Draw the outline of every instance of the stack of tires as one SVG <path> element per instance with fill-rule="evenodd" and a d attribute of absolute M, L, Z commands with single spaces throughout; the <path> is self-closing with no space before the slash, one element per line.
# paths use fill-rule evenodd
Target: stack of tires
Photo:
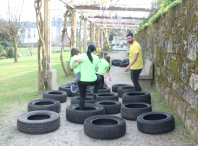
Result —
<path fill-rule="evenodd" d="M 67 101 L 67 93 L 63 91 L 51 90 L 52 91 L 47 91 L 43 93 L 43 99 L 40 99 L 29 102 L 28 107 L 28 112 L 25 113 L 21 115 L 17 118 L 17 129 L 21 132 L 29 134 L 42 134 L 52 132 L 56 130 L 60 127 L 60 117 L 58 113 L 60 112 L 61 108 L 61 103 L 63 103 Z"/>
<path fill-rule="evenodd" d="M 128 120 L 133 120 L 133 121 L 137 120 L 137 124 L 138 130 L 144 133 L 151 134 L 156 134 L 165 133 L 169 132 L 173 130 L 175 126 L 173 114 L 172 116 L 170 113 L 155 111 L 157 112 L 152 112 L 151 100 L 151 96 L 150 93 L 146 92 L 138 91 L 134 91 L 134 87 L 126 84 L 116 84 L 112 86 L 112 91 L 118 93 L 118 96 L 122 98 L 121 113 L 121 117 Z"/>
<path fill-rule="evenodd" d="M 122 67 L 127 67 L 129 64 L 129 59 L 125 59 L 122 61 L 117 59 L 113 59 L 115 60 L 112 60 L 112 65 Z"/>

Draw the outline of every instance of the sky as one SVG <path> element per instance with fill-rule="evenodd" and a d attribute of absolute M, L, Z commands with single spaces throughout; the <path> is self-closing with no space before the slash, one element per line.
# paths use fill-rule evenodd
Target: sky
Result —
<path fill-rule="evenodd" d="M 22 21 L 26 21 L 35 22 L 36 20 L 34 4 L 34 0 L 0 0 L 0 17 L 5 18 L 6 18 L 7 14 L 8 5 L 8 1 L 10 1 L 10 7 L 12 8 L 13 12 L 17 10 L 21 10 L 23 1 L 24 1 L 24 3 L 22 11 Z M 59 0 L 51 0 L 51 17 L 63 17 L 63 13 L 65 12 L 64 4 Z M 143 7 L 148 6 L 149 8 L 152 1 L 153 0 L 138 0 L 139 4 L 142 4 Z M 143 14 L 141 14 L 137 12 L 129 12 L 133 14 L 131 15 L 135 15 L 138 17 L 142 17 Z M 137 2 L 137 0 L 123 0 L 121 1 L 125 1 L 131 4 L 133 2 Z M 77 2 L 80 1 L 82 2 L 84 0 L 73 0 Z"/>

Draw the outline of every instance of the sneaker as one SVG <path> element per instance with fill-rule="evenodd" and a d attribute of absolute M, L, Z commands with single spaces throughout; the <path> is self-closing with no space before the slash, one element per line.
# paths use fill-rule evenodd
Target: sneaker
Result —
<path fill-rule="evenodd" d="M 71 92 L 74 93 L 75 93 L 75 85 L 73 83 L 71 86 Z"/>
<path fill-rule="evenodd" d="M 109 81 L 111 81 L 111 78 L 109 78 Z"/>

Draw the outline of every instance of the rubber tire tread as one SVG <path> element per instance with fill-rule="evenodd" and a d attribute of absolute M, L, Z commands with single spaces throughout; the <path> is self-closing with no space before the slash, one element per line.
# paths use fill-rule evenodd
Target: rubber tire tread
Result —
<path fill-rule="evenodd" d="M 121 103 L 117 101 L 113 100 L 100 100 L 102 101 L 98 101 L 94 103 L 94 104 L 103 106 L 105 110 L 105 114 L 115 114 L 120 113 Z M 99 103 L 105 103 L 106 102 L 117 103 L 113 105 L 103 105 Z"/>
<path fill-rule="evenodd" d="M 28 112 L 33 111 L 42 110 L 53 111 L 59 113 L 61 108 L 61 106 L 60 101 L 52 99 L 38 99 L 40 100 L 35 100 L 28 103 Z M 55 104 L 45 105 L 36 105 L 34 104 L 38 102 L 52 102 Z"/>
<path fill-rule="evenodd" d="M 56 130 L 60 127 L 60 116 L 56 112 L 50 111 L 46 111 L 40 110 L 42 111 L 33 111 L 25 113 L 21 115 L 17 118 L 17 128 L 20 132 L 28 134 L 43 134 L 55 131 Z M 50 115 L 50 117 L 49 119 L 41 120 L 42 121 L 34 120 L 28 120 L 27 116 L 28 117 L 33 115 Z"/>
<path fill-rule="evenodd" d="M 141 91 L 134 91 L 132 92 L 127 92 L 122 95 L 122 101 L 123 105 L 125 103 L 138 102 L 142 102 L 146 103 L 151 104 L 151 97 L 150 93 Z M 134 94 L 134 96 L 130 95 L 128 94 Z M 138 95 L 138 94 L 142 94 L 143 95 Z"/>
<path fill-rule="evenodd" d="M 121 62 L 121 60 L 117 59 L 113 59 L 112 61 L 112 65 L 114 62 Z"/>
<path fill-rule="evenodd" d="M 108 87 L 104 87 L 104 85 L 102 89 L 98 89 L 97 93 L 111 93 L 111 89 Z M 90 87 L 89 89 L 93 91 L 94 87 Z"/>
<path fill-rule="evenodd" d="M 99 139 L 116 139 L 121 137 L 125 135 L 126 131 L 126 124 L 125 120 L 119 117 L 113 116 L 101 115 L 97 115 L 99 116 L 93 116 L 89 118 L 86 119 L 84 123 L 84 133 L 88 136 L 92 138 Z M 118 124 L 114 125 L 106 126 L 108 125 L 102 126 L 104 125 L 97 125 L 92 123 L 92 121 L 95 119 L 112 119 L 118 121 Z"/>
<path fill-rule="evenodd" d="M 92 96 L 93 95 L 93 91 L 89 90 L 86 90 L 86 96 Z M 79 89 L 74 93 L 72 93 L 72 96 L 80 96 L 80 93 Z M 88 92 L 87 93 L 87 91 L 88 91 Z"/>
<path fill-rule="evenodd" d="M 124 63 L 126 62 L 123 63 L 123 62 L 118 65 L 121 67 L 126 67 L 130 64 L 128 62 Z"/>
<path fill-rule="evenodd" d="M 175 122 L 174 117 L 172 114 L 165 112 L 156 111 L 154 112 L 150 112 L 142 114 L 139 116 L 138 116 L 137 120 L 137 124 L 138 130 L 144 133 L 149 134 L 160 134 L 169 132 L 173 130 L 174 130 L 175 126 Z M 149 114 L 163 114 L 167 115 L 167 118 L 166 119 L 158 120 L 144 120 L 143 117 L 147 115 L 151 115 Z"/>
<path fill-rule="evenodd" d="M 98 101 L 103 100 L 114 100 L 118 101 L 119 99 L 118 98 L 118 94 L 116 93 L 98 93 L 96 96 L 96 100 L 100 100 Z M 104 95 L 105 95 L 105 96 L 104 97 Z"/>
<path fill-rule="evenodd" d="M 125 119 L 132 120 L 134 121 L 137 120 L 137 117 L 142 114 L 147 112 L 151 112 L 152 110 L 152 108 L 150 104 L 145 103 L 133 102 L 134 103 L 130 103 L 122 104 L 121 109 L 121 117 Z M 130 104 L 142 104 L 148 106 L 144 108 L 128 108 L 125 106 Z"/>
<path fill-rule="evenodd" d="M 67 93 L 63 91 L 55 90 L 48 90 L 50 91 L 45 91 L 43 94 L 43 99 L 54 99 L 60 101 L 62 103 L 66 102 L 67 100 Z M 63 94 L 48 94 L 51 92 L 56 92 L 61 93 Z"/>
<path fill-rule="evenodd" d="M 121 62 L 114 62 L 113 65 L 115 66 L 119 66 Z"/>
<path fill-rule="evenodd" d="M 68 97 L 72 97 L 71 86 L 72 85 L 63 85 L 59 86 L 59 88 L 60 91 L 65 91 L 67 93 Z M 77 87 L 76 89 L 78 89 Z"/>
<path fill-rule="evenodd" d="M 99 105 L 91 104 L 85 104 L 85 107 L 94 107 L 97 109 L 95 110 L 76 110 L 74 109 L 78 107 L 79 109 L 79 104 L 74 104 L 69 106 L 66 109 L 66 119 L 70 122 L 79 124 L 83 124 L 86 118 L 87 119 L 89 117 L 96 115 L 104 115 L 105 113 L 104 107 Z"/>
<path fill-rule="evenodd" d="M 71 99 L 71 105 L 74 104 L 79 104 L 80 100 L 80 96 L 73 96 Z M 85 103 L 90 103 L 94 104 L 96 101 L 96 99 L 95 101 L 92 96 L 86 96 L 86 98 L 91 98 L 93 99 L 90 100 L 86 100 L 85 98 Z M 79 99 L 78 100 L 78 98 L 79 98 Z"/>
<path fill-rule="evenodd" d="M 132 86 L 122 86 L 124 87 L 119 87 L 117 91 L 118 93 L 118 97 L 122 98 L 122 96 L 124 93 L 134 91 L 134 87 Z"/>
<path fill-rule="evenodd" d="M 119 92 L 117 91 L 119 87 L 126 86 L 132 86 L 128 84 L 114 84 L 112 87 L 112 92 L 117 92 L 115 93 Z"/>

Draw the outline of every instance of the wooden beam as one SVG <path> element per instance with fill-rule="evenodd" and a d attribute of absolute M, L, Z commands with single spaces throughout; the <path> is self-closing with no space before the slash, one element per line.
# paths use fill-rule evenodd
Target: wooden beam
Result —
<path fill-rule="evenodd" d="M 150 12 L 154 12 L 158 9 L 141 8 L 130 8 L 116 7 L 109 7 L 109 8 L 104 11 L 106 11 L 110 10 L 119 11 L 137 11 Z M 76 9 L 80 9 L 93 10 L 102 10 L 102 11 L 104 10 L 99 8 L 101 7 L 91 6 L 75 6 Z"/>
<path fill-rule="evenodd" d="M 119 27 L 106 27 L 102 29 L 126 29 L 126 27 L 121 27 L 123 28 Z M 127 30 L 137 30 L 139 28 L 128 28 L 127 26 Z"/>
<path fill-rule="evenodd" d="M 59 0 L 68 6 L 72 9 L 74 9 L 74 6 L 70 4 L 70 3 L 65 0 Z"/>
<path fill-rule="evenodd" d="M 141 20 L 145 20 L 148 18 L 144 18 L 132 17 L 112 17 L 98 16 L 93 16 L 95 17 L 88 16 L 89 19 L 93 18 L 97 18 L 104 19 L 102 18 L 107 19 L 120 19 L 118 18 L 123 19 L 128 19 Z"/>
<path fill-rule="evenodd" d="M 128 26 L 126 25 L 131 26 L 135 26 L 133 25 L 139 26 L 139 24 L 131 23 L 124 23 L 120 24 L 116 23 L 117 24 L 113 23 L 96 23 L 98 22 L 94 23 L 94 24 L 99 25 L 119 25 L 120 26 L 121 25 Z"/>

